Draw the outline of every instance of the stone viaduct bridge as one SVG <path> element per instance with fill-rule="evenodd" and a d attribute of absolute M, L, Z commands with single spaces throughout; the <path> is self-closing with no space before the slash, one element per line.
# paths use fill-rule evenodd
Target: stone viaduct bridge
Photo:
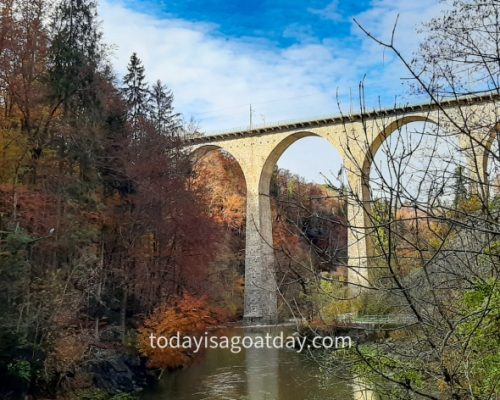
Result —
<path fill-rule="evenodd" d="M 486 182 L 487 150 L 493 141 L 500 119 L 500 94 L 490 94 L 474 97 L 463 97 L 450 100 L 348 115 L 339 115 L 335 117 L 276 125 L 187 139 L 185 144 L 195 162 L 209 152 L 220 149 L 232 155 L 239 164 L 246 180 L 247 203 L 245 275 L 245 298 L 244 311 L 246 321 L 265 322 L 275 321 L 277 317 L 277 289 L 274 274 L 274 258 L 271 209 L 269 193 L 271 176 L 276 163 L 284 151 L 297 140 L 310 136 L 317 136 L 326 139 L 342 157 L 348 184 L 347 206 L 348 210 L 348 282 L 358 287 L 369 285 L 367 276 L 371 251 L 369 232 L 370 226 L 367 214 L 370 205 L 369 174 L 374 155 L 387 137 L 408 123 L 429 121 L 443 128 L 449 134 L 456 134 L 468 164 L 467 170 L 475 182 Z"/>

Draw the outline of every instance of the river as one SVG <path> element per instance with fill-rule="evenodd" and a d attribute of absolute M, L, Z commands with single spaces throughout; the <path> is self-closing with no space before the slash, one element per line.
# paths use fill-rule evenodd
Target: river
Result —
<path fill-rule="evenodd" d="M 281 349 L 259 349 L 255 348 L 245 349 L 235 354 L 228 349 L 209 349 L 187 368 L 164 374 L 158 385 L 143 392 L 140 399 L 145 400 L 289 400 L 379 400 L 371 391 L 351 382 L 346 382 L 337 377 L 334 371 L 325 372 L 311 355 L 297 353 L 295 350 Z M 263 328 L 233 328 L 216 333 L 230 337 L 235 335 L 262 336 L 268 333 L 279 335 L 280 330 L 285 330 L 288 336 L 292 330 L 281 327 Z"/>

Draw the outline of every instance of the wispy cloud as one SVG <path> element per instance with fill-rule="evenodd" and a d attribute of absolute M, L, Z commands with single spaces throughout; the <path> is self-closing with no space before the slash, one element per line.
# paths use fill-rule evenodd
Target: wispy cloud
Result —
<path fill-rule="evenodd" d="M 290 45 L 277 44 L 273 37 L 242 31 L 238 35 L 226 36 L 222 34 L 218 23 L 210 21 L 193 21 L 166 14 L 157 16 L 132 9 L 130 5 L 111 0 L 105 0 L 99 5 L 106 40 L 116 45 L 113 61 L 118 74 L 123 74 L 131 53 L 136 50 L 144 62 L 149 80 L 161 79 L 174 90 L 176 108 L 188 117 L 192 116 L 199 120 L 201 128 L 209 131 L 248 125 L 250 103 L 254 111 L 253 121 L 261 123 L 300 118 L 308 118 L 337 112 L 336 95 L 338 89 L 348 110 L 349 93 L 357 93 L 358 82 L 366 75 L 366 93 L 374 106 L 379 95 L 386 100 L 392 95 L 403 92 L 399 78 L 407 75 L 397 62 L 362 34 L 351 22 L 353 15 L 342 15 L 343 22 L 351 25 L 350 35 L 337 35 L 332 20 L 332 31 L 318 36 L 307 26 L 315 21 L 291 21 L 282 28 L 282 36 L 294 38 Z M 392 31 L 392 24 L 399 12 L 398 43 L 408 52 L 417 47 L 417 38 L 414 32 L 415 25 L 436 13 L 438 8 L 431 0 L 416 2 L 404 1 L 375 0 L 367 9 L 356 16 L 363 25 L 376 35 L 385 38 Z M 336 19 L 341 15 L 334 1 L 324 8 L 314 8 L 312 18 Z"/>
<path fill-rule="evenodd" d="M 317 9 L 319 8 L 308 8 L 308 11 L 313 14 L 317 15 L 321 18 L 337 22 L 342 20 L 342 14 L 339 10 L 339 0 L 334 0 L 323 8 Z"/>

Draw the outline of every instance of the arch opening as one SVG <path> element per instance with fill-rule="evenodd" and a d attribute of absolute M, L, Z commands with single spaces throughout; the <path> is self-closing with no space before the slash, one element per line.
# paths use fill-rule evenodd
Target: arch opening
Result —
<path fill-rule="evenodd" d="M 211 264 L 211 273 L 209 278 L 210 298 L 221 308 L 229 311 L 233 319 L 242 319 L 244 311 L 245 268 L 245 250 L 246 229 L 246 181 L 243 171 L 238 162 L 230 153 L 216 145 L 207 145 L 196 148 L 191 154 L 192 164 L 192 173 L 191 186 L 198 192 L 204 203 L 206 213 L 216 227 L 215 237 L 206 239 L 217 241 L 217 251 Z"/>
<path fill-rule="evenodd" d="M 301 143 L 309 142 L 310 146 L 307 150 L 307 154 L 304 154 L 304 160 L 311 159 L 310 154 L 315 152 L 315 143 L 320 143 L 316 140 L 320 140 L 323 146 L 316 146 L 316 153 L 324 153 L 324 148 L 332 148 L 334 152 L 338 155 L 337 159 L 341 161 L 336 164 L 342 166 L 342 157 L 340 155 L 340 150 L 335 147 L 335 145 L 316 133 L 308 131 L 302 131 L 290 135 L 277 144 L 265 161 L 259 181 L 259 193 L 266 195 L 269 195 L 270 184 L 272 175 L 274 171 L 275 167 L 286 151 L 290 155 L 289 148 L 294 153 L 294 149 L 299 149 L 295 145 L 292 149 L 291 147 L 296 142 L 305 138 L 307 139 Z M 285 165 L 292 165 L 293 161 L 285 156 Z M 330 173 L 330 169 L 326 169 L 326 173 Z M 305 153 L 300 149 L 297 153 L 301 152 Z M 317 170 L 315 176 L 317 180 Z M 315 174 L 311 174 L 310 177 L 314 175 Z"/>
<path fill-rule="evenodd" d="M 397 128 L 384 136 L 385 140 L 374 145 L 371 152 L 367 157 L 365 168 L 370 190 L 370 200 L 374 201 L 381 198 L 394 198 L 398 206 L 409 205 L 416 205 L 426 208 L 451 202 L 456 189 L 457 175 L 461 175 L 465 179 L 467 164 L 466 154 L 461 147 L 458 135 L 449 133 L 433 121 L 400 121 Z"/>
<path fill-rule="evenodd" d="M 364 177 L 369 178 L 371 167 L 375 156 L 382 145 L 395 133 L 405 128 L 408 124 L 419 123 L 423 124 L 424 126 L 429 124 L 438 125 L 436 122 L 427 117 L 421 116 L 411 116 L 407 117 L 404 117 L 393 122 L 383 129 L 371 142 L 366 150 L 366 155 L 362 167 L 362 173 Z"/>
<path fill-rule="evenodd" d="M 343 161 L 339 151 L 327 139 L 313 132 L 299 132 L 286 138 L 275 147 L 266 160 L 259 183 L 261 197 L 270 203 L 270 213 L 272 220 L 272 237 L 275 254 L 275 270 L 278 286 L 280 307 L 284 316 L 302 315 L 312 319 L 320 317 L 327 319 L 333 315 L 324 315 L 324 307 L 327 303 L 326 298 L 320 307 L 311 300 L 311 293 L 321 293 L 327 281 L 340 282 L 339 291 L 345 285 L 341 282 L 346 281 L 347 243 L 346 205 L 343 192 L 346 182 L 343 166 Z"/>
<path fill-rule="evenodd" d="M 370 166 L 368 184 L 370 202 L 371 206 L 368 215 L 369 223 L 373 225 L 372 243 L 375 262 L 384 265 L 391 265 L 393 273 L 405 276 L 420 271 L 432 257 L 432 249 L 445 241 L 442 232 L 446 232 L 446 213 L 456 209 L 468 199 L 470 191 L 467 152 L 462 148 L 458 135 L 450 133 L 434 122 L 424 121 L 414 121 L 401 125 L 388 136 L 378 147 Z"/>

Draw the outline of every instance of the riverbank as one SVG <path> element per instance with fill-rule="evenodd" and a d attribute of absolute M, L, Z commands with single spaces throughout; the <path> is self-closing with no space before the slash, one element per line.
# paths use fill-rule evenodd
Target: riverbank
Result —
<path fill-rule="evenodd" d="M 234 399 L 313 400 L 343 400 L 352 398 L 354 390 L 350 382 L 339 379 L 337 375 L 343 372 L 339 369 L 335 375 L 322 370 L 308 352 L 300 353 L 294 349 L 280 348 L 244 348 L 236 354 L 228 349 L 210 348 L 189 367 L 165 374 L 157 384 L 148 388 L 139 394 L 141 400 L 157 400 L 164 399 L 187 400 L 200 399 L 211 400 Z M 268 335 L 279 336 L 282 332 L 286 335 L 294 335 L 294 326 L 282 326 L 249 327 L 241 326 L 221 330 L 216 334 L 239 338 L 246 336 L 254 339 Z"/>
<path fill-rule="evenodd" d="M 252 371 L 259 368 L 256 359 L 264 365 L 270 362 L 281 365 L 283 359 L 293 359 L 296 364 L 315 357 L 323 358 L 330 350 L 309 351 L 299 354 L 305 348 L 309 349 L 314 337 L 349 337 L 353 344 L 384 340 L 389 336 L 388 331 L 378 329 L 368 330 L 344 324 L 334 326 L 305 324 L 294 320 L 272 325 L 246 325 L 240 321 L 217 326 L 210 329 L 210 336 L 220 337 L 228 335 L 230 340 L 240 340 L 238 354 L 234 354 L 230 347 L 214 349 L 209 348 L 196 354 L 189 365 L 182 368 L 166 370 L 152 369 L 148 368 L 147 359 L 139 356 L 133 345 L 126 346 L 118 345 L 94 346 L 92 352 L 83 364 L 75 367 L 68 376 L 63 377 L 58 384 L 63 390 L 51 397 L 45 394 L 41 397 L 35 395 L 33 398 L 56 398 L 72 400 L 119 400 L 148 397 L 147 393 L 153 393 L 174 390 L 169 387 L 175 384 L 175 377 L 181 376 L 188 380 L 192 379 L 195 374 L 205 374 L 209 371 L 214 371 L 222 380 L 220 368 L 231 368 L 227 365 L 232 363 L 240 368 L 251 366 Z M 241 338 L 245 337 L 257 339 L 263 335 L 270 335 L 274 337 L 285 336 L 295 338 L 295 346 L 291 348 L 286 347 L 246 348 L 241 347 Z M 14 400 L 18 397 L 9 396 L 7 392 L 2 398 Z M 300 345 L 302 338 L 309 346 Z M 290 350 L 298 356 L 290 356 Z M 239 374 L 238 380 L 244 379 Z M 165 385 L 170 388 L 165 390 Z M 243 390 L 240 386 L 239 391 Z"/>

